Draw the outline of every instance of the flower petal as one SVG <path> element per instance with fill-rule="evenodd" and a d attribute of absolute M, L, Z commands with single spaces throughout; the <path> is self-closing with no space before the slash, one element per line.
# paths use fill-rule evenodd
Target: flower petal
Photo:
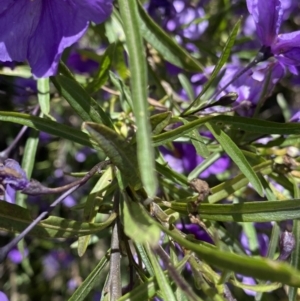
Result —
<path fill-rule="evenodd" d="M 247 0 L 247 4 L 248 10 L 253 17 L 254 21 L 256 25 L 257 34 L 261 42 L 265 46 L 271 46 L 275 40 L 278 34 L 280 25 L 281 25 L 283 11 L 281 7 L 281 4 L 280 0 L 263 0 L 265 1 L 257 0 Z"/>
<path fill-rule="evenodd" d="M 57 67 L 61 54 L 65 48 L 70 46 L 75 42 L 83 35 L 87 28 L 90 20 L 98 23 L 102 22 L 109 17 L 112 11 L 112 0 L 105 1 L 103 0 L 42 0 L 36 1 L 20 0 L 16 1 L 6 0 L 0 10 L 0 25 L 2 29 L 0 35 L 0 61 L 23 61 L 27 59 L 32 68 L 33 74 L 38 77 L 44 77 L 52 75 L 56 72 Z"/>
<path fill-rule="evenodd" d="M 289 65 L 293 65 L 295 66 L 300 65 L 300 31 L 296 31 L 291 33 L 281 34 L 279 35 L 276 42 L 272 47 L 272 51 L 278 60 L 284 64 Z"/>
<path fill-rule="evenodd" d="M 15 203 L 16 191 L 10 184 L 7 184 L 5 190 L 5 201 L 9 203 Z"/>
<path fill-rule="evenodd" d="M 37 1 L 20 0 L 16 1 L 5 1 L 4 7 L 0 8 L 0 60 L 3 61 L 22 61 L 26 60 L 27 56 L 29 39 L 38 24 L 42 8 L 42 1 Z"/>

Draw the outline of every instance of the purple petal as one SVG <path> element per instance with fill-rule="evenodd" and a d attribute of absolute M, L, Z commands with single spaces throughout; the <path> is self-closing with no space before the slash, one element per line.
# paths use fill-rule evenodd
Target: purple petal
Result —
<path fill-rule="evenodd" d="M 11 250 L 8 254 L 8 258 L 13 262 L 17 264 L 21 263 L 24 257 L 26 257 L 28 254 L 28 249 L 26 249 L 24 250 L 24 254 L 23 254 L 17 249 L 15 248 Z"/>
<path fill-rule="evenodd" d="M 33 33 L 34 29 L 38 26 L 39 18 L 42 8 L 42 1 L 35 1 L 20 0 L 16 1 L 5 1 L 5 10 L 2 6 L 0 17 L 0 26 L 2 29 L 0 33 L 0 61 L 25 61 L 27 57 L 28 45 L 30 38 Z"/>
<path fill-rule="evenodd" d="M 12 186 L 8 184 L 7 186 L 6 184 L 5 193 L 5 201 L 9 202 L 10 203 L 15 203 L 16 191 Z"/>
<path fill-rule="evenodd" d="M 290 122 L 300 122 L 300 111 L 297 112 L 291 117 Z"/>
<path fill-rule="evenodd" d="M 265 46 L 271 46 L 275 40 L 278 34 L 282 19 L 282 15 L 283 13 L 280 0 L 267 0 L 263 1 L 259 0 L 247 0 L 247 6 L 250 13 L 253 17 L 254 21 L 256 25 L 257 34 L 261 42 Z"/>
<path fill-rule="evenodd" d="M 4 292 L 0 291 L 0 301 L 9 301 L 8 297 L 7 296 Z"/>
<path fill-rule="evenodd" d="M 272 51 L 278 60 L 282 63 L 286 65 L 291 65 L 295 66 L 300 65 L 300 31 L 297 31 L 285 34 L 280 34 L 277 39 L 276 43 L 272 47 Z"/>
<path fill-rule="evenodd" d="M 44 77 L 52 75 L 56 72 L 59 59 L 63 50 L 73 44 L 83 35 L 87 28 L 90 20 L 99 23 L 108 18 L 112 11 L 112 0 L 107 1 L 101 0 L 75 0 L 71 1 L 51 0 L 36 1 L 18 0 L 5 3 L 6 9 L 1 9 L 0 20 L 0 25 L 2 29 L 0 36 L 0 61 L 23 61 L 28 59 L 33 74 L 38 77 Z"/>
<path fill-rule="evenodd" d="M 28 184 L 29 182 L 26 175 L 25 171 L 21 168 L 18 162 L 12 159 L 6 159 L 3 166 L 0 166 L 0 169 L 3 174 L 5 174 L 0 177 L 0 180 L 3 184 L 8 185 L 12 185 L 14 189 L 21 190 L 25 188 Z"/>

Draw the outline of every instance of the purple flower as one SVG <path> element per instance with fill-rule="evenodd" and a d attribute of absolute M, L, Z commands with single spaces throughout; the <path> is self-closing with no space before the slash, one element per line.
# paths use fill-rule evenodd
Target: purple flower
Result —
<path fill-rule="evenodd" d="M 226 93 L 234 91 L 238 94 L 237 104 L 245 100 L 249 101 L 256 106 L 261 96 L 261 94 L 264 88 L 264 83 L 268 77 L 270 71 L 270 79 L 268 88 L 269 96 L 273 90 L 275 86 L 279 81 L 285 75 L 285 71 L 282 65 L 277 62 L 269 64 L 271 63 L 264 62 L 255 68 L 249 70 L 238 78 L 226 89 Z M 223 87 L 239 72 L 244 68 L 237 65 L 228 65 L 226 69 L 225 73 L 221 80 L 219 84 L 219 88 Z M 246 112 L 239 112 L 246 116 Z"/>
<path fill-rule="evenodd" d="M 8 297 L 7 296 L 4 292 L 0 291 L 0 301 L 9 301 Z"/>
<path fill-rule="evenodd" d="M 6 159 L 3 164 L 0 165 L 0 184 L 3 191 L 4 189 L 5 195 L 5 199 L 7 202 L 14 203 L 15 201 L 15 194 L 17 190 L 22 190 L 28 186 L 29 184 L 29 180 L 28 180 L 25 172 L 20 166 L 18 162 L 12 159 Z"/>
<path fill-rule="evenodd" d="M 198 155 L 193 145 L 188 143 L 179 143 L 175 142 L 174 144 L 173 142 L 174 148 L 173 152 L 163 147 L 160 148 L 161 151 L 166 161 L 172 169 L 179 173 L 189 173 L 203 161 L 202 157 Z M 230 164 L 230 160 L 228 156 L 222 156 L 204 171 L 200 175 L 201 178 L 206 178 L 212 175 L 224 172 L 228 168 Z"/>
<path fill-rule="evenodd" d="M 64 250 L 53 250 L 47 255 L 43 258 L 43 268 L 44 266 L 43 273 L 44 277 L 48 280 L 50 280 L 56 276 L 58 272 L 62 269 L 68 269 L 73 261 L 74 259 L 72 255 L 66 251 Z"/>
<path fill-rule="evenodd" d="M 18 264 L 22 262 L 23 258 L 27 256 L 28 254 L 28 249 L 25 249 L 23 255 L 17 248 L 13 248 L 8 254 L 8 258 L 13 262 L 16 264 Z"/>
<path fill-rule="evenodd" d="M 77 72 L 78 73 L 91 73 L 96 71 L 99 65 L 97 62 L 84 56 L 85 55 L 76 52 L 72 52 L 69 56 L 67 62 L 68 67 L 73 71 Z"/>
<path fill-rule="evenodd" d="M 176 31 L 180 35 L 186 38 L 193 40 L 197 40 L 202 34 L 208 26 L 208 20 L 198 22 L 197 19 L 202 19 L 205 15 L 204 10 L 200 7 L 194 7 L 187 1 L 180 1 L 176 0 L 173 4 L 176 11 L 176 17 L 168 21 L 166 26 L 169 31 Z"/>
<path fill-rule="evenodd" d="M 237 106 L 242 103 L 249 105 L 245 106 L 239 106 L 236 111 L 243 116 L 251 116 L 253 112 L 248 106 L 252 107 L 257 104 L 260 99 L 262 92 L 264 88 L 264 84 L 270 73 L 270 80 L 268 84 L 268 92 L 267 97 L 271 94 L 275 86 L 285 75 L 285 69 L 280 62 L 263 62 L 259 65 L 249 70 L 235 80 L 222 92 L 218 95 L 223 96 L 230 92 L 237 92 L 238 97 L 233 106 Z M 218 84 L 217 90 L 221 90 L 230 82 L 244 67 L 239 64 L 239 62 L 235 62 L 227 65 L 223 76 Z M 192 76 L 191 80 L 195 87 L 195 93 L 196 95 L 200 93 L 206 80 L 206 77 L 197 74 Z M 214 107 L 208 109 L 208 112 L 212 112 L 226 110 Z M 212 68 L 207 68 L 207 73 L 211 72 Z"/>
<path fill-rule="evenodd" d="M 106 20 L 110 15 L 112 11 L 112 0 L 52 0 L 35 1 L 21 0 L 16 1 L 10 0 L 4 0 L 1 2 L 0 15 L 0 26 L 2 29 L 0 35 L 0 61 L 17 61 L 21 62 L 27 60 L 32 69 L 32 73 L 37 77 L 46 77 L 55 74 L 59 60 L 64 49 L 68 47 L 80 39 L 87 29 L 90 21 L 100 23 Z"/>
<path fill-rule="evenodd" d="M 213 242 L 211 238 L 207 233 L 206 231 L 202 229 L 199 225 L 190 223 L 185 224 L 181 223 L 179 223 L 175 226 L 184 233 L 189 234 L 193 234 L 197 240 L 199 240 L 207 242 L 211 244 L 213 244 Z"/>
<path fill-rule="evenodd" d="M 297 112 L 291 117 L 290 122 L 300 122 L 300 111 Z"/>
<path fill-rule="evenodd" d="M 263 1 L 257 0 L 247 0 L 247 7 L 255 22 L 257 34 L 262 44 L 265 48 L 270 50 L 271 54 L 275 56 L 280 62 L 286 65 L 293 66 L 300 65 L 300 31 L 283 34 L 279 34 L 279 31 L 283 16 L 283 10 L 280 0 L 267 0 Z"/>
<path fill-rule="evenodd" d="M 182 37 L 192 40 L 197 40 L 202 34 L 208 26 L 208 20 L 200 20 L 205 16 L 205 12 L 199 3 L 195 6 L 190 3 L 190 1 L 184 0 L 166 1 L 168 0 L 151 0 L 149 3 L 148 10 L 149 14 L 164 28 L 169 32 L 173 32 L 178 35 L 179 41 L 181 36 Z"/>

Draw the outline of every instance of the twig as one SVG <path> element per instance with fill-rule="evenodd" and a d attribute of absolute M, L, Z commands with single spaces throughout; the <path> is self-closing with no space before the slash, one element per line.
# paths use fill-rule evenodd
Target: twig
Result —
<path fill-rule="evenodd" d="M 41 184 L 39 181 L 32 179 L 31 180 L 29 185 L 21 191 L 23 194 L 32 195 L 37 195 L 52 194 L 61 193 L 66 191 L 77 185 L 81 186 L 82 185 L 86 183 L 97 171 L 99 171 L 104 168 L 108 165 L 112 163 L 108 160 L 99 163 L 92 168 L 84 177 L 66 185 L 60 187 L 52 188 L 47 187 Z"/>
<path fill-rule="evenodd" d="M 83 178 L 68 185 L 56 188 L 48 188 L 49 193 L 53 193 L 64 192 L 60 197 L 55 200 L 52 204 L 35 219 L 31 223 L 27 228 L 26 228 L 17 236 L 10 242 L 6 245 L 0 249 L 0 263 L 5 259 L 9 251 L 22 239 L 42 220 L 64 199 L 74 191 L 85 183 L 99 170 L 110 163 L 110 161 L 101 162 L 92 168 Z M 46 189 L 48 187 L 43 187 Z"/>
<path fill-rule="evenodd" d="M 120 235 L 119 230 L 119 218 L 117 217 L 112 230 L 111 247 L 110 263 L 109 274 L 109 278 L 106 286 L 104 290 L 109 293 L 109 300 L 114 301 L 118 300 L 122 296 L 121 273 L 121 264 L 120 257 L 121 259 L 120 248 L 120 243 L 119 239 Z M 116 192 L 114 198 L 114 210 L 118 216 L 119 210 L 119 194 L 120 193 Z"/>
<path fill-rule="evenodd" d="M 15 147 L 18 143 L 25 133 L 28 127 L 29 126 L 23 126 L 16 137 L 14 139 L 6 149 L 1 152 L 0 153 L 0 160 L 3 161 L 8 158 L 10 153 Z M 38 113 L 39 109 L 39 105 L 36 105 L 32 113 L 32 115 L 36 115 Z"/>

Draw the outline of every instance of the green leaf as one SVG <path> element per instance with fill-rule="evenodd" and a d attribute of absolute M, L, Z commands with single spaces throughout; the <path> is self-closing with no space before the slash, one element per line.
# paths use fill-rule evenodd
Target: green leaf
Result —
<path fill-rule="evenodd" d="M 93 188 L 89 194 L 84 206 L 84 221 L 91 223 L 93 223 L 94 222 L 99 209 L 100 201 L 99 202 L 99 197 L 103 197 L 106 191 L 106 190 L 111 183 L 113 175 L 112 173 L 112 169 L 109 167 L 104 173 Z M 87 235 L 87 236 L 80 237 L 78 240 L 78 254 L 79 256 L 83 256 L 88 246 L 90 241 L 91 235 Z"/>
<path fill-rule="evenodd" d="M 240 282 L 235 279 L 234 281 L 231 281 L 234 286 L 244 289 L 247 289 L 256 292 L 270 292 L 275 290 L 281 287 L 282 285 L 282 284 L 277 282 L 273 283 L 266 283 L 262 284 L 248 285 Z"/>
<path fill-rule="evenodd" d="M 80 116 L 83 121 L 91 121 L 99 123 L 102 123 L 111 128 L 114 128 L 111 120 L 109 117 L 98 104 L 84 89 L 78 82 L 64 75 L 58 75 L 51 78 L 52 81 L 61 95 L 65 98 L 76 113 Z"/>
<path fill-rule="evenodd" d="M 198 155 L 203 156 L 201 157 L 206 158 L 208 157 L 210 153 L 205 143 L 203 138 L 200 134 L 198 130 L 199 129 L 195 129 L 191 131 L 188 136 L 189 136 L 194 147 Z M 183 124 L 187 124 L 189 123 L 187 120 L 183 119 L 182 120 Z"/>
<path fill-rule="evenodd" d="M 235 177 L 224 182 L 216 186 L 211 188 L 212 194 L 213 195 L 208 196 L 208 202 L 211 203 L 215 203 L 221 200 L 226 198 L 234 193 L 240 189 L 247 186 L 249 182 L 247 178 L 242 174 L 240 174 Z M 253 167 L 253 169 L 256 173 L 260 173 L 264 175 L 268 175 L 272 173 L 272 164 L 273 164 L 271 160 L 267 160 L 269 161 L 264 162 Z"/>
<path fill-rule="evenodd" d="M 37 80 L 38 98 L 38 100 L 42 113 L 46 116 L 50 117 L 50 89 L 49 78 L 41 78 Z"/>
<path fill-rule="evenodd" d="M 164 59 L 177 66 L 186 70 L 190 71 L 199 72 L 204 70 L 203 66 L 194 58 L 182 47 L 157 25 L 146 12 L 140 3 L 138 3 L 139 15 L 139 23 L 136 28 L 140 28 L 141 33 L 145 40 L 150 44 L 162 55 Z"/>
<path fill-rule="evenodd" d="M 294 220 L 293 223 L 293 233 L 295 240 L 295 247 L 292 253 L 291 258 L 291 264 L 298 272 L 300 269 L 300 221 L 298 220 Z M 288 295 L 289 301 L 296 301 L 298 298 L 298 292 L 297 294 L 298 289 L 294 287 L 290 287 L 288 293 Z"/>
<path fill-rule="evenodd" d="M 31 178 L 33 168 L 35 163 L 37 148 L 39 141 L 39 132 L 35 130 L 31 130 L 29 137 L 27 138 L 22 159 L 22 163 L 21 165 L 26 174 L 29 179 Z M 16 199 L 16 204 L 23 207 L 27 208 L 27 205 L 25 201 L 27 199 L 27 195 L 22 194 L 18 192 Z"/>
<path fill-rule="evenodd" d="M 131 291 L 120 298 L 116 301 L 135 301 L 148 300 L 154 297 L 157 292 L 159 289 L 159 287 L 155 278 L 156 277 L 153 277 L 148 280 L 143 283 L 142 283 L 137 286 Z"/>
<path fill-rule="evenodd" d="M 187 240 L 180 235 L 172 231 L 157 223 L 157 224 L 166 234 L 170 236 L 183 247 L 192 251 L 199 255 L 200 259 L 224 271 L 232 271 L 244 275 L 274 282 L 279 282 L 293 286 L 298 287 L 300 286 L 300 272 L 293 268 L 285 262 L 279 262 L 264 258 L 244 256 L 222 251 L 212 248 L 205 247 Z M 274 203 L 280 203 L 279 201 Z"/>
<path fill-rule="evenodd" d="M 131 95 L 129 88 L 125 85 L 124 81 L 112 72 L 110 70 L 109 75 L 110 79 L 113 84 L 119 92 L 120 94 L 120 102 L 122 107 L 125 112 L 127 111 L 127 108 L 125 106 L 125 101 L 126 101 L 131 109 L 133 107 Z"/>
<path fill-rule="evenodd" d="M 100 274 L 102 273 L 105 267 L 108 262 L 108 254 L 105 254 L 100 261 L 90 274 L 89 274 L 68 300 L 69 301 L 84 301 L 89 293 L 96 285 L 98 283 Z"/>
<path fill-rule="evenodd" d="M 263 196 L 263 187 L 257 175 L 254 171 L 242 152 L 226 133 L 220 129 L 216 126 L 211 124 L 206 125 L 211 132 L 219 143 L 220 143 L 227 154 L 236 164 L 239 168 L 242 173 L 243 173 L 253 186 L 256 191 L 257 191 L 259 195 Z"/>
<path fill-rule="evenodd" d="M 210 166 L 217 160 L 221 157 L 221 154 L 219 153 L 213 153 L 208 157 L 192 170 L 188 176 L 188 180 L 190 181 L 195 178 L 198 178 L 200 174 L 204 171 Z"/>
<path fill-rule="evenodd" d="M 128 50 L 129 60 L 129 64 L 131 75 L 131 84 L 133 109 L 136 120 L 137 130 L 136 136 L 137 142 L 137 149 L 138 163 L 141 176 L 142 182 L 148 195 L 153 198 L 156 194 L 157 188 L 157 179 L 155 171 L 155 164 L 154 151 L 151 139 L 151 132 L 149 118 L 147 96 L 147 67 L 144 47 L 140 30 L 137 1 L 119 0 L 120 11 L 123 23 L 123 26 L 126 38 L 126 43 Z"/>
<path fill-rule="evenodd" d="M 203 219 L 205 219 L 226 222 L 261 222 L 280 221 L 298 219 L 300 218 L 300 200 L 294 199 L 295 200 L 277 201 L 270 201 L 250 202 L 235 204 L 198 204 L 197 210 Z M 173 201 L 169 203 L 168 207 L 169 207 L 173 210 L 186 215 L 190 212 L 188 203 L 181 203 Z"/>
<path fill-rule="evenodd" d="M 105 222 L 101 223 L 93 223 L 79 222 L 74 220 L 70 220 L 58 217 L 51 216 L 39 223 L 36 227 L 32 229 L 29 235 L 42 238 L 68 238 L 81 236 L 98 233 L 100 231 L 108 227 L 116 218 L 116 214 L 112 213 L 109 217 Z M 22 231 L 33 221 L 28 210 L 24 208 L 17 205 L 8 203 L 3 201 L 4 202 L 0 202 L 0 229 L 5 231 L 14 232 L 18 233 Z"/>
<path fill-rule="evenodd" d="M 172 113 L 170 112 L 164 112 L 154 115 L 153 114 L 150 118 L 150 122 L 152 129 L 152 133 L 154 134 L 158 134 L 163 131 L 163 130 L 169 123 L 171 119 L 172 115 Z"/>
<path fill-rule="evenodd" d="M 205 84 L 201 92 L 191 104 L 185 111 L 183 114 L 184 115 L 188 114 L 192 114 L 193 112 L 198 110 L 201 106 L 201 98 L 209 88 L 216 77 L 219 73 L 222 68 L 227 61 L 230 55 L 231 50 L 234 45 L 236 37 L 240 28 L 241 20 L 240 18 L 239 20 L 235 25 L 227 40 L 221 56 L 218 61 L 209 79 Z"/>
<path fill-rule="evenodd" d="M 155 254 L 147 244 L 145 247 L 150 260 L 151 261 L 155 276 L 162 294 L 163 298 L 163 300 L 173 301 L 177 301 L 174 293 L 171 287 L 170 282 L 170 281 L 163 271 L 161 266 Z"/>
<path fill-rule="evenodd" d="M 263 134 L 276 134 L 285 135 L 300 134 L 300 127 L 299 123 L 282 123 L 267 121 L 259 119 L 243 117 L 235 116 L 220 115 L 216 116 L 201 117 L 177 128 L 161 134 L 153 136 L 153 142 L 154 146 L 158 146 L 174 140 L 192 131 L 193 129 L 198 128 L 202 125 L 207 122 L 213 123 L 217 123 L 217 125 L 232 126 L 233 129 L 242 130 L 248 132 Z"/>
<path fill-rule="evenodd" d="M 90 93 L 92 93 L 96 92 L 107 82 L 109 75 L 109 71 L 111 67 L 114 53 L 115 52 L 116 44 L 114 43 L 108 46 L 104 53 L 101 57 L 99 64 L 99 68 L 96 75 L 94 77 L 92 81 L 86 86 L 86 90 Z M 95 121 L 97 120 L 92 120 Z"/>
<path fill-rule="evenodd" d="M 178 76 L 179 81 L 182 87 L 185 91 L 187 94 L 190 101 L 193 101 L 195 97 L 194 93 L 194 89 L 191 84 L 190 80 L 185 74 L 181 73 Z"/>
<path fill-rule="evenodd" d="M 132 202 L 134 201 L 129 201 L 127 196 L 124 192 L 123 195 L 124 199 L 122 203 L 122 212 L 121 216 L 123 219 L 124 231 L 126 235 L 132 239 L 135 243 L 141 244 L 148 243 L 152 245 L 156 245 L 160 238 L 160 230 L 153 222 L 151 218 L 145 210 L 145 208 L 138 203 Z"/>
<path fill-rule="evenodd" d="M 107 127 L 103 125 L 89 122 L 85 122 L 82 127 L 88 131 L 91 136 L 95 139 L 100 147 L 108 157 L 109 157 L 113 164 L 119 168 L 126 182 L 133 186 L 140 186 L 140 182 L 138 169 L 136 159 L 135 153 L 136 153 L 134 146 L 128 143 L 119 135 L 114 131 Z"/>
<path fill-rule="evenodd" d="M 21 113 L 0 111 L 0 121 L 11 122 L 19 124 L 25 125 L 34 129 L 48 133 L 52 135 L 66 139 L 82 145 L 84 145 L 93 148 L 97 148 L 98 146 L 96 142 L 92 141 L 87 134 L 83 132 L 72 127 L 66 125 L 60 124 L 54 121 Z"/>

